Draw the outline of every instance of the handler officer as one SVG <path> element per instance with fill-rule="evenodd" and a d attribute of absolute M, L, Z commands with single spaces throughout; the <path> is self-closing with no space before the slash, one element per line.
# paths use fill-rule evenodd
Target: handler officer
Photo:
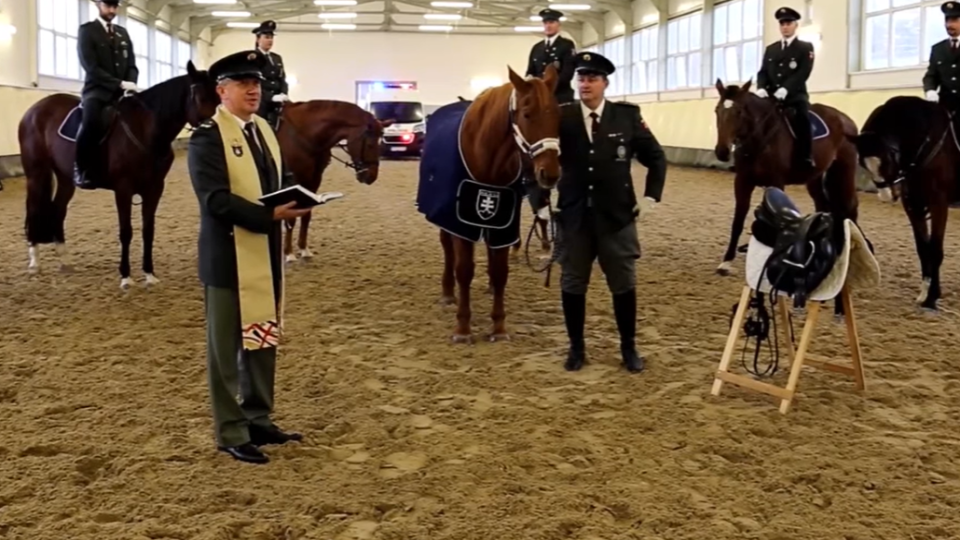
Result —
<path fill-rule="evenodd" d="M 620 338 L 623 363 L 631 373 L 644 370 L 645 360 L 635 349 L 636 319 L 636 260 L 641 256 L 635 218 L 646 213 L 661 199 L 666 175 L 666 159 L 660 144 L 642 119 L 639 107 L 633 104 L 607 102 L 604 97 L 609 75 L 615 72 L 614 64 L 598 53 L 581 53 L 576 56 L 577 83 L 581 100 L 561 108 L 560 142 L 562 175 L 558 184 L 559 206 L 558 222 L 563 251 L 560 255 L 562 303 L 570 346 L 565 368 L 571 371 L 580 370 L 585 360 L 584 329 L 587 291 L 594 260 L 598 259 L 613 297 L 613 305 Z M 644 197 L 638 202 L 634 189 L 630 168 L 631 158 L 635 158 L 648 169 Z"/>
<path fill-rule="evenodd" d="M 275 131 L 278 127 L 278 114 L 281 104 L 289 100 L 288 94 L 289 90 L 289 85 L 286 78 L 282 57 L 272 51 L 276 27 L 276 21 L 269 20 L 264 22 L 252 32 L 257 36 L 256 41 L 257 49 L 266 57 L 267 62 L 262 71 L 263 79 L 261 85 L 262 97 L 258 115 L 267 120 Z"/>
<path fill-rule="evenodd" d="M 960 103 L 960 81 L 956 80 L 960 72 L 960 3 L 952 1 L 942 4 L 941 9 L 945 17 L 945 28 L 949 37 L 935 44 L 931 47 L 928 67 L 922 81 L 927 100 L 939 103 L 950 112 L 956 112 Z"/>
<path fill-rule="evenodd" d="M 552 65 L 558 70 L 558 80 L 555 90 L 556 99 L 560 105 L 574 101 L 574 92 L 571 85 L 573 74 L 576 51 L 574 42 L 560 35 L 562 12 L 547 8 L 539 12 L 544 27 L 544 39 L 533 45 L 529 54 L 527 76 L 542 78 L 548 65 Z M 549 198 L 549 191 L 540 187 L 533 179 L 527 176 L 524 180 L 527 197 L 533 211 L 537 218 L 545 221 L 549 219 L 549 215 L 546 211 Z"/>
<path fill-rule="evenodd" d="M 810 76 L 814 65 L 814 49 L 812 44 L 798 39 L 796 35 L 800 14 L 791 8 L 783 7 L 776 11 L 775 15 L 780 25 L 782 39 L 769 45 L 765 51 L 763 61 L 757 76 L 757 95 L 766 99 L 770 94 L 794 112 L 790 117 L 790 124 L 796 136 L 793 156 L 795 164 L 802 169 L 815 169 L 815 164 L 811 156 L 812 146 L 812 130 L 808 114 L 810 106 L 806 83 Z"/>
<path fill-rule="evenodd" d="M 283 432 L 269 418 L 273 410 L 276 343 L 268 338 L 278 335 L 269 324 L 245 324 L 250 312 L 268 312 L 267 322 L 280 323 L 282 300 L 282 270 L 281 223 L 307 214 L 310 210 L 293 210 L 294 203 L 274 208 L 261 205 L 248 193 L 267 194 L 281 188 L 275 160 L 280 158 L 275 135 L 255 113 L 259 105 L 261 69 L 267 59 L 256 51 L 243 51 L 223 58 L 210 66 L 209 73 L 218 83 L 217 90 L 221 103 L 215 116 L 194 131 L 189 144 L 188 165 L 192 183 L 200 204 L 199 275 L 205 287 L 207 330 L 208 380 L 218 448 L 238 460 L 254 463 L 266 463 L 269 459 L 257 446 L 302 440 L 300 434 Z M 225 157 L 225 147 L 231 144 L 230 161 Z"/>

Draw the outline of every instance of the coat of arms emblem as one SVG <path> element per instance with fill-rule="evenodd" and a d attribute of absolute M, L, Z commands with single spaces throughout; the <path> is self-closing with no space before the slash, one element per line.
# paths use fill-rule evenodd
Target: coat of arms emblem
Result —
<path fill-rule="evenodd" d="M 479 189 L 476 206 L 477 214 L 481 219 L 488 220 L 495 216 L 499 207 L 500 197 L 500 193 L 491 190 Z"/>

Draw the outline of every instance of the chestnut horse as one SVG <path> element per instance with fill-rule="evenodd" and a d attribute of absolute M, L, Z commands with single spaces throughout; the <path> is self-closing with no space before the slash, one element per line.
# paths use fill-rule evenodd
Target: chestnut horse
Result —
<path fill-rule="evenodd" d="M 130 287 L 129 249 L 133 234 L 131 219 L 133 198 L 138 194 L 142 201 L 143 270 L 147 285 L 157 284 L 152 254 L 155 226 L 155 216 L 164 188 L 165 179 L 174 159 L 172 144 L 187 123 L 195 127 L 214 114 L 218 103 L 215 81 L 204 71 L 197 71 L 192 62 L 188 62 L 186 75 L 175 77 L 136 94 L 124 97 L 108 112 L 111 116 L 106 136 L 98 150 L 106 161 L 106 176 L 101 187 L 113 191 L 119 218 L 121 249 L 120 273 L 122 289 Z M 68 205 L 75 192 L 72 176 L 75 157 L 75 143 L 60 133 L 62 125 L 78 125 L 77 119 L 63 123 L 80 102 L 79 97 L 67 94 L 53 94 L 38 101 L 27 110 L 19 124 L 19 144 L 27 185 L 25 230 L 29 246 L 29 271 L 36 272 L 39 268 L 38 244 L 54 243 L 63 272 L 70 268 L 63 260 L 65 244 L 64 224 Z"/>
<path fill-rule="evenodd" d="M 418 210 L 441 229 L 440 240 L 444 255 L 444 269 L 442 279 L 442 304 L 457 304 L 456 325 L 452 338 L 455 343 L 472 343 L 470 289 L 475 270 L 474 254 L 475 244 L 482 238 L 487 245 L 488 273 L 493 294 L 491 341 L 510 339 L 505 323 L 504 295 L 509 271 L 509 250 L 520 238 L 520 216 L 523 190 L 520 178 L 528 159 L 538 185 L 548 189 L 554 188 L 560 177 L 559 152 L 559 106 L 553 94 L 558 78 L 557 70 L 549 66 L 543 79 L 521 77 L 508 67 L 509 82 L 486 90 L 472 102 L 454 102 L 435 111 L 428 120 L 423 156 L 421 160 Z M 454 277 L 459 288 L 459 299 L 454 299 Z"/>
<path fill-rule="evenodd" d="M 854 138 L 862 165 L 869 171 L 882 199 L 892 200 L 901 199 L 912 228 L 920 264 L 922 281 L 917 301 L 923 309 L 937 311 L 937 300 L 941 297 L 940 269 L 944 256 L 944 242 L 950 203 L 960 200 L 960 150 L 955 132 L 951 128 L 951 117 L 942 106 L 914 96 L 896 96 L 876 108 L 867 119 L 859 136 Z"/>
<path fill-rule="evenodd" d="M 858 215 L 858 197 L 856 183 L 858 160 L 856 148 L 850 138 L 856 136 L 857 128 L 852 119 L 837 109 L 821 104 L 813 104 L 809 110 L 822 120 L 827 133 L 814 134 L 812 153 L 816 166 L 815 170 L 805 172 L 794 169 L 792 157 L 794 139 L 785 117 L 777 103 L 750 93 L 751 80 L 742 87 L 735 85 L 725 86 L 719 78 L 716 82 L 719 99 L 715 109 L 718 136 L 715 153 L 719 161 L 728 162 L 731 154 L 731 144 L 735 143 L 735 209 L 728 246 L 717 272 L 722 275 L 729 274 L 750 205 L 752 194 L 756 187 L 776 187 L 782 190 L 787 185 L 805 184 L 817 211 L 830 212 L 839 223 L 848 218 L 856 223 Z"/>
<path fill-rule="evenodd" d="M 333 157 L 355 171 L 357 181 L 368 186 L 378 179 L 380 156 L 380 143 L 384 128 L 392 124 L 392 120 L 379 121 L 370 113 L 353 103 L 334 100 L 312 100 L 314 101 L 288 103 L 282 108 L 277 135 L 284 161 L 295 182 L 314 193 L 320 188 L 323 173 Z M 307 246 L 307 238 L 311 215 L 301 216 L 298 244 L 300 257 L 308 259 L 313 256 Z M 293 229 L 296 222 L 288 219 L 284 250 L 287 262 L 295 261 L 298 257 L 293 252 Z M 332 154 L 332 149 L 339 145 L 349 156 L 350 162 L 341 160 Z"/>

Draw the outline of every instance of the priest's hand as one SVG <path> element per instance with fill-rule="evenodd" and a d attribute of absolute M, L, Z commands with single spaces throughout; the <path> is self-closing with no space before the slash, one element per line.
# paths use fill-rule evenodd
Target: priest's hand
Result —
<path fill-rule="evenodd" d="M 273 216 L 275 221 L 290 220 L 304 216 L 312 212 L 312 208 L 302 209 L 295 209 L 296 201 L 292 201 L 288 203 L 274 208 L 274 212 Z"/>

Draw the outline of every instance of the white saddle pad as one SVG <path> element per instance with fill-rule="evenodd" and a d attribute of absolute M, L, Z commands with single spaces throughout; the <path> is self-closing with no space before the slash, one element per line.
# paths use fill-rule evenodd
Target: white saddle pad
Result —
<path fill-rule="evenodd" d="M 830 272 L 817 288 L 808 296 L 811 301 L 828 301 L 838 296 L 846 283 L 853 289 L 864 289 L 876 287 L 880 282 L 880 265 L 869 249 L 867 242 L 859 228 L 847 218 L 844 222 L 845 241 L 843 250 Z M 767 260 L 774 249 L 763 244 L 751 236 L 746 257 L 745 277 L 747 285 L 756 289 Z M 772 287 L 764 274 L 758 292 L 769 293 Z M 781 292 L 780 296 L 790 296 Z"/>

